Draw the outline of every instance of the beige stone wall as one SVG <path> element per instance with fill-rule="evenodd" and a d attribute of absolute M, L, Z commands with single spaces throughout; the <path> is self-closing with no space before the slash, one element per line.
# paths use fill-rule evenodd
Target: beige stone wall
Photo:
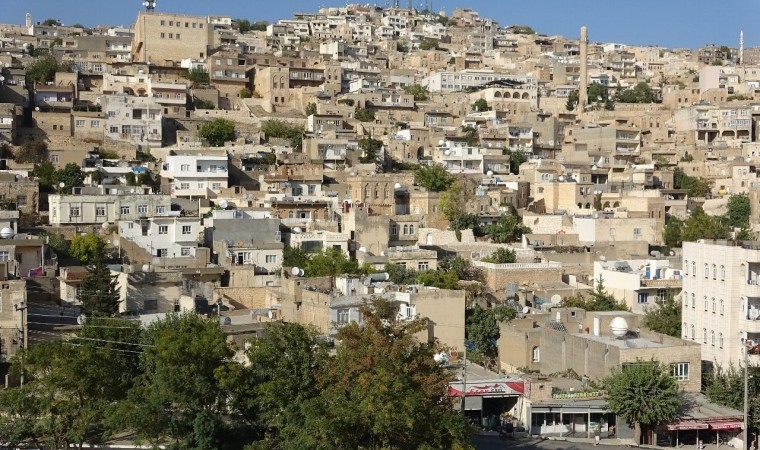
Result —
<path fill-rule="evenodd" d="M 209 41 L 209 31 L 206 17 L 177 14 L 149 13 L 140 12 L 135 23 L 135 34 L 132 42 L 133 62 L 148 62 L 161 65 L 167 64 L 174 65 L 187 58 L 200 59 L 207 57 L 207 48 Z"/>
<path fill-rule="evenodd" d="M 252 288 L 220 287 L 214 290 L 213 298 L 216 299 L 221 297 L 224 303 L 230 303 L 237 308 L 241 307 L 247 309 L 264 309 L 272 307 L 272 298 L 268 291 L 274 288 L 264 287 Z"/>
<path fill-rule="evenodd" d="M 425 317 L 429 319 L 430 327 L 433 337 L 443 345 L 453 350 L 462 351 L 464 342 L 465 312 L 465 292 L 448 290 L 423 290 L 412 296 L 412 304 L 416 305 L 419 317 Z"/>
<path fill-rule="evenodd" d="M 535 282 L 558 281 L 562 281 L 562 275 L 563 271 L 561 267 L 541 267 L 539 268 L 530 268 L 524 269 L 516 268 L 512 269 L 488 268 L 483 268 L 483 272 L 485 276 L 486 284 L 489 288 L 495 291 L 503 291 L 506 287 L 508 283 L 516 283 L 521 284 Z"/>

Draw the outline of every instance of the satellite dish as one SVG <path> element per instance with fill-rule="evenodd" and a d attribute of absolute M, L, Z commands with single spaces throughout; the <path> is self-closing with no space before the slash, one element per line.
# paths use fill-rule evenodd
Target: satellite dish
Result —
<path fill-rule="evenodd" d="M 562 302 L 562 298 L 560 295 L 556 294 L 552 295 L 552 296 L 550 300 L 552 304 L 559 304 Z"/>
<path fill-rule="evenodd" d="M 142 267 L 142 271 L 145 272 L 150 272 L 151 270 L 151 265 L 149 264 L 144 264 Z"/>
<path fill-rule="evenodd" d="M 669 256 L 675 256 L 675 252 L 671 250 L 669 253 Z"/>
<path fill-rule="evenodd" d="M 304 274 L 304 270 L 297 267 L 293 267 L 291 270 L 292 275 L 295 276 L 303 276 Z"/>
<path fill-rule="evenodd" d="M 85 325 L 87 321 L 87 317 L 83 314 L 80 314 L 77 318 L 77 323 L 80 325 Z"/>
<path fill-rule="evenodd" d="M 445 364 L 449 362 L 449 354 L 446 352 L 441 352 L 434 355 L 434 359 L 436 363 L 441 364 Z"/>
<path fill-rule="evenodd" d="M 487 176 L 490 177 L 492 177 L 494 175 L 493 171 L 488 170 L 490 171 L 487 172 Z"/>
<path fill-rule="evenodd" d="M 106 221 L 107 222 L 103 222 L 101 226 L 103 230 L 107 230 L 109 228 L 110 224 L 110 223 Z"/>
<path fill-rule="evenodd" d="M 295 227 L 293 230 L 294 233 L 299 234 L 303 232 L 303 229 L 300 227 Z"/>
<path fill-rule="evenodd" d="M 15 233 L 12 228 L 6 227 L 5 227 L 0 230 L 0 238 L 4 239 L 8 239 L 12 238 L 15 234 Z"/>
<path fill-rule="evenodd" d="M 219 323 L 224 326 L 227 325 L 231 325 L 231 318 L 226 316 L 223 316 L 219 317 Z"/>
<path fill-rule="evenodd" d="M 272 310 L 268 310 L 267 312 L 267 316 L 271 321 L 274 317 L 274 315 Z"/>
<path fill-rule="evenodd" d="M 223 209 L 227 209 L 228 205 L 228 201 L 224 199 L 223 199 L 219 201 L 219 206 Z"/>
<path fill-rule="evenodd" d="M 394 190 L 401 190 L 402 188 L 402 187 L 401 183 L 395 183 L 394 188 Z"/>
<path fill-rule="evenodd" d="M 628 324 L 626 320 L 622 317 L 614 317 L 610 324 L 610 330 L 614 336 L 619 338 L 623 337 L 627 334 L 628 330 Z"/>
<path fill-rule="evenodd" d="M 605 256 L 600 256 L 600 258 L 599 258 L 601 262 L 605 262 L 607 260 Z"/>
<path fill-rule="evenodd" d="M 449 156 L 451 154 L 450 150 L 445 150 L 444 153 L 445 156 Z"/>
<path fill-rule="evenodd" d="M 438 142 L 438 146 L 444 146 L 446 141 L 445 140 L 441 140 Z"/>
<path fill-rule="evenodd" d="M 531 309 L 527 306 L 525 306 L 524 308 L 523 306 L 522 313 L 524 314 L 528 314 L 530 310 Z"/>
<path fill-rule="evenodd" d="M 37 106 L 36 108 L 35 106 L 35 111 L 39 112 L 40 110 L 41 109 Z"/>

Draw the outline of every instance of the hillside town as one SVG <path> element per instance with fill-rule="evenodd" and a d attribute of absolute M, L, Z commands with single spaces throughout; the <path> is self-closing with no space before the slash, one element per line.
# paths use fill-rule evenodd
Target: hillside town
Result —
<path fill-rule="evenodd" d="M 734 42 L 679 49 L 594 41 L 594 30 L 583 26 L 575 36 L 540 34 L 526 24 L 502 24 L 465 7 L 446 13 L 398 3 L 325 7 L 271 23 L 229 16 L 194 16 L 158 9 L 155 0 L 145 0 L 127 26 L 86 27 L 28 15 L 0 25 L 0 374 L 0 441 L 9 448 L 65 448 L 108 443 L 113 448 L 265 448 L 468 449 L 473 435 L 511 439 L 552 438 L 589 444 L 756 448 L 760 413 L 760 341 L 760 185 L 756 162 L 760 156 L 760 48 L 746 48 L 739 29 Z"/>

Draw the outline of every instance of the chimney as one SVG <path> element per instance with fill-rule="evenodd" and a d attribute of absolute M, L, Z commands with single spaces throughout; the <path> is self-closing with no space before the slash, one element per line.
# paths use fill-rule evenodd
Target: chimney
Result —
<path fill-rule="evenodd" d="M 581 27 L 580 46 L 580 69 L 579 92 L 578 112 L 583 112 L 588 102 L 588 95 L 587 91 L 588 85 L 587 67 L 588 63 L 588 40 L 587 29 L 586 25 Z"/>

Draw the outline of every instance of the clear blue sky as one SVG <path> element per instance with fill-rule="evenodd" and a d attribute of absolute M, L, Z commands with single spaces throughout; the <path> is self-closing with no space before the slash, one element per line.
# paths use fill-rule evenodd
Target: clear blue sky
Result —
<path fill-rule="evenodd" d="M 708 43 L 737 46 L 739 31 L 744 29 L 746 47 L 760 46 L 760 28 L 756 25 L 760 14 L 760 0 L 725 0 L 718 2 L 706 0 L 615 0 L 608 2 L 595 0 L 433 0 L 433 9 L 438 10 L 445 7 L 447 14 L 460 5 L 478 10 L 481 15 L 497 19 L 502 25 L 521 24 L 530 25 L 540 33 L 577 36 L 581 25 L 586 24 L 589 28 L 589 40 L 632 44 L 695 48 Z M 126 25 L 132 23 L 141 6 L 141 0 L 0 0 L 0 22 L 23 23 L 25 12 L 31 12 L 34 22 L 55 17 L 67 24 L 81 23 L 88 26 L 103 24 Z M 158 0 L 158 10 L 199 15 L 227 15 L 255 20 L 273 20 L 290 17 L 294 11 L 315 11 L 320 5 L 338 6 L 344 3 L 321 0 Z M 385 0 L 376 0 L 368 2 L 385 6 Z M 408 5 L 408 0 L 399 0 L 402 6 Z"/>

